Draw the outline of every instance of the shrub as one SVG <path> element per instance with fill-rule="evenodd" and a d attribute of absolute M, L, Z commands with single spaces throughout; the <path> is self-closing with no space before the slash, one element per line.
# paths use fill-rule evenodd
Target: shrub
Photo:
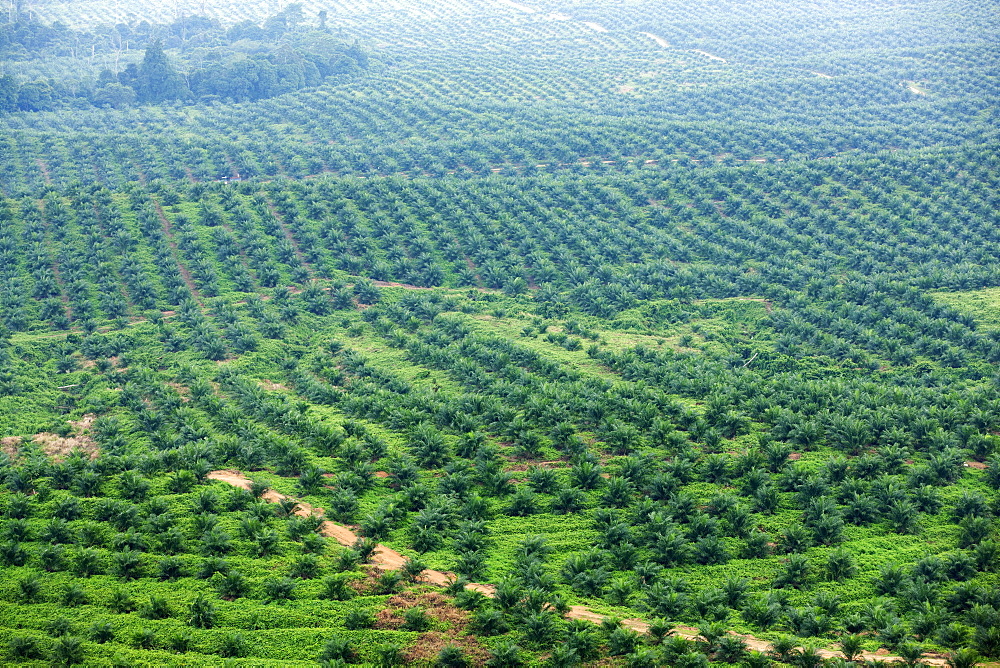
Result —
<path fill-rule="evenodd" d="M 355 658 L 356 652 L 347 638 L 333 637 L 326 642 L 323 649 L 318 657 L 318 661 L 322 662 L 327 661 L 339 661 L 350 662 Z"/>
<path fill-rule="evenodd" d="M 550 642 L 555 636 L 557 629 L 556 617 L 552 613 L 546 612 L 537 612 L 524 617 L 522 627 L 522 631 L 526 640 L 537 645 L 544 645 Z"/>
<path fill-rule="evenodd" d="M 181 653 L 189 651 L 194 638 L 190 630 L 186 629 L 182 629 L 174 634 L 168 639 L 166 644 L 168 648 L 176 652 Z"/>
<path fill-rule="evenodd" d="M 436 658 L 434 665 L 443 668 L 463 668 L 469 665 L 465 655 L 459 647 L 449 644 L 442 649 Z"/>
<path fill-rule="evenodd" d="M 132 645 L 139 649 L 153 649 L 156 645 L 157 640 L 155 630 L 148 628 L 142 628 L 133 635 L 132 641 Z"/>
<path fill-rule="evenodd" d="M 244 656 L 246 653 L 246 642 L 242 634 L 235 633 L 225 635 L 222 639 L 218 651 L 219 655 L 225 658 L 232 658 Z"/>
<path fill-rule="evenodd" d="M 418 558 L 408 558 L 403 565 L 403 572 L 410 582 L 415 582 L 427 567 L 425 562 Z"/>
<path fill-rule="evenodd" d="M 51 652 L 51 657 L 54 664 L 69 666 L 84 662 L 85 652 L 82 639 L 72 636 L 61 636 L 53 645 Z"/>
<path fill-rule="evenodd" d="M 282 578 L 274 578 L 267 580 L 263 583 L 263 587 L 264 599 L 268 602 L 278 602 L 292 599 L 296 588 L 296 583 L 288 577 Z"/>
<path fill-rule="evenodd" d="M 298 558 L 292 565 L 290 571 L 291 577 L 303 579 L 314 579 L 320 572 L 320 567 L 318 559 L 314 554 L 305 554 Z"/>
<path fill-rule="evenodd" d="M 947 660 L 947 664 L 948 668 L 974 668 L 978 661 L 978 655 L 973 651 L 969 649 L 961 649 L 948 655 Z"/>
<path fill-rule="evenodd" d="M 389 668 L 402 665 L 406 662 L 400 645 L 393 644 L 380 646 L 376 650 L 376 658 L 375 665 L 379 668 Z"/>
<path fill-rule="evenodd" d="M 65 587 L 60 597 L 61 604 L 66 607 L 75 607 L 79 605 L 85 605 L 88 601 L 88 597 L 83 587 L 75 583 L 68 583 Z"/>
<path fill-rule="evenodd" d="M 746 642 L 741 638 L 737 636 L 727 634 L 718 640 L 714 646 L 714 660 L 729 663 L 736 663 L 742 660 L 745 656 L 747 652 Z"/>
<path fill-rule="evenodd" d="M 638 645 L 640 640 L 639 635 L 632 630 L 620 627 L 613 630 L 608 637 L 608 653 L 613 656 L 618 656 L 632 653 Z"/>
<path fill-rule="evenodd" d="M 491 656 L 486 665 L 490 668 L 518 668 L 524 665 L 521 655 L 520 649 L 516 644 L 508 642 L 498 646 L 491 652 Z"/>
<path fill-rule="evenodd" d="M 826 566 L 826 573 L 827 579 L 834 581 L 840 581 L 854 576 L 857 570 L 852 555 L 841 547 L 832 551 L 828 556 Z"/>
<path fill-rule="evenodd" d="M 555 497 L 552 502 L 551 511 L 556 514 L 571 514 L 583 509 L 585 504 L 586 497 L 582 491 L 576 488 L 565 488 L 556 493 Z"/>
<path fill-rule="evenodd" d="M 147 619 L 154 620 L 165 619 L 171 617 L 171 611 L 167 600 L 163 597 L 155 595 L 150 595 L 149 599 L 140 612 L 140 616 Z"/>
<path fill-rule="evenodd" d="M 500 635 L 507 632 L 508 627 L 503 615 L 500 611 L 492 609 L 484 609 L 473 614 L 472 619 L 472 627 L 478 635 L 487 636 L 491 636 Z"/>
<path fill-rule="evenodd" d="M 243 575 L 236 571 L 224 574 L 219 574 L 214 583 L 215 588 L 221 598 L 225 600 L 234 600 L 246 595 L 249 590 L 249 585 Z"/>
<path fill-rule="evenodd" d="M 70 634 L 73 629 L 71 621 L 62 615 L 52 620 L 48 625 L 47 629 L 50 636 L 55 637 L 59 637 Z"/>
<path fill-rule="evenodd" d="M 856 634 L 850 634 L 841 636 L 839 644 L 841 652 L 847 661 L 852 662 L 856 660 L 861 655 L 863 648 L 863 636 Z"/>
<path fill-rule="evenodd" d="M 343 575 L 329 575 L 322 579 L 322 588 L 320 596 L 327 599 L 339 601 L 346 601 L 353 597 L 354 591 L 348 584 L 348 578 Z"/>
<path fill-rule="evenodd" d="M 21 601 L 27 603 L 32 603 L 38 600 L 41 587 L 41 582 L 38 576 L 33 574 L 23 577 L 18 580 L 18 596 Z"/>
<path fill-rule="evenodd" d="M 64 548 L 59 545 L 53 545 L 49 546 L 43 546 L 38 552 L 38 559 L 40 567 L 48 572 L 53 572 L 63 570 L 65 566 L 64 553 Z"/>
<path fill-rule="evenodd" d="M 110 623 L 95 622 L 88 630 L 88 637 L 92 642 L 103 643 L 110 642 L 114 637 L 113 629 Z"/>
<path fill-rule="evenodd" d="M 112 574 L 124 580 L 134 580 L 141 577 L 141 560 L 138 552 L 131 550 L 128 550 L 112 554 Z"/>
<path fill-rule="evenodd" d="M 803 554 L 792 554 L 785 562 L 785 567 L 775 580 L 774 587 L 788 587 L 801 588 L 807 584 L 809 576 L 810 570 L 808 559 Z"/>
<path fill-rule="evenodd" d="M 773 664 L 772 660 L 767 655 L 757 651 L 751 651 L 746 655 L 741 663 L 741 668 L 770 668 Z"/>
<path fill-rule="evenodd" d="M 199 594 L 195 600 L 189 605 L 189 610 L 188 623 L 192 626 L 203 629 L 209 629 L 214 626 L 216 615 L 216 606 L 202 594 Z"/>
<path fill-rule="evenodd" d="M 421 632 L 428 630 L 431 625 L 431 620 L 427 615 L 425 610 L 419 607 L 407 608 L 403 615 L 404 619 L 403 629 L 408 631 Z"/>
<path fill-rule="evenodd" d="M 39 649 L 37 640 L 30 636 L 13 636 L 7 645 L 11 656 L 17 659 L 29 659 L 38 658 L 42 655 Z"/>
<path fill-rule="evenodd" d="M 349 630 L 354 630 L 370 628 L 374 625 L 374 619 L 369 611 L 359 608 L 353 608 L 346 613 L 343 623 L 345 628 Z"/>
<path fill-rule="evenodd" d="M 109 598 L 108 605 L 109 609 L 118 614 L 126 614 L 136 609 L 136 603 L 128 593 L 120 589 L 114 589 Z"/>
<path fill-rule="evenodd" d="M 375 541 L 369 538 L 359 538 L 355 543 L 352 549 L 357 558 L 360 562 L 367 563 L 371 558 L 375 551 L 377 544 Z"/>
<path fill-rule="evenodd" d="M 396 592 L 399 588 L 402 582 L 402 574 L 398 571 L 388 570 L 381 573 L 377 580 L 377 591 L 381 594 L 388 594 Z"/>
<path fill-rule="evenodd" d="M 184 576 L 183 562 L 176 557 L 166 557 L 161 559 L 157 566 L 159 580 L 175 580 Z"/>

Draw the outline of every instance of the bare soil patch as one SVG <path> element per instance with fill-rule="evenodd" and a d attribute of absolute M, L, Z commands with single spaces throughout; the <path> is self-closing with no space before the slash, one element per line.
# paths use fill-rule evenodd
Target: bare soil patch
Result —
<path fill-rule="evenodd" d="M 660 46 L 664 48 L 670 48 L 669 42 L 665 39 L 652 33 L 646 32 L 642 32 L 642 34 L 648 37 L 656 42 Z"/>
<path fill-rule="evenodd" d="M 712 60 L 721 62 L 726 64 L 726 60 L 718 56 L 709 53 L 705 51 L 696 49 L 692 49 L 691 51 L 698 54 L 706 57 Z"/>

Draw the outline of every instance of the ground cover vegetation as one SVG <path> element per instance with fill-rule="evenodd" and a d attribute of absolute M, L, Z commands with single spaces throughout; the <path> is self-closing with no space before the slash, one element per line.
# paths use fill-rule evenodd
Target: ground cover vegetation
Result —
<path fill-rule="evenodd" d="M 968 666 L 1000 655 L 1000 295 L 994 3 L 926 2 L 581 3 L 555 0 L 370 3 L 216 3 L 171 16 L 163 3 L 50 2 L 18 3 L 0 37 L 8 68 L 0 128 L 0 651 L 5 662 L 29 665 L 400 665 L 857 666 L 886 657 L 904 665 Z M 43 81 L 54 92 L 46 106 L 22 106 L 21 90 Z M 276 87 L 207 89 L 252 74 Z"/>

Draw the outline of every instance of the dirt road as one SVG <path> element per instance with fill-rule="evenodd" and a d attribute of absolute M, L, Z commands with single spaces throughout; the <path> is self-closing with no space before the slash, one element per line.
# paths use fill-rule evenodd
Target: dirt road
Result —
<path fill-rule="evenodd" d="M 373 555 L 372 564 L 384 570 L 402 570 L 407 559 L 400 553 L 382 544 L 378 544 Z M 319 528 L 321 534 L 334 539 L 343 546 L 353 546 L 359 537 L 349 528 L 324 519 Z M 249 490 L 252 481 L 237 470 L 217 470 L 209 473 L 208 478 Z M 566 615 L 568 619 L 582 619 L 600 625 L 607 617 L 595 612 L 584 606 L 571 606 Z M 427 569 L 420 574 L 419 581 L 439 586 L 445 586 L 456 577 L 453 573 Z M 729 632 L 743 639 L 749 649 L 764 652 L 772 651 L 770 643 L 752 636 Z M 624 619 L 621 625 L 642 634 L 649 633 L 649 624 L 639 619 Z M 902 662 L 901 657 L 872 653 L 862 653 L 862 659 L 886 663 Z M 294 513 L 300 516 L 323 515 L 323 510 L 298 501 Z M 694 640 L 699 638 L 698 631 L 692 627 L 678 626 L 671 630 L 671 634 Z M 469 583 L 465 589 L 479 592 L 489 597 L 494 595 L 495 589 L 492 585 L 480 583 Z M 262 498 L 274 504 L 292 498 L 269 489 Z M 947 662 L 942 656 L 926 655 L 922 662 L 928 666 L 946 666 Z M 840 653 L 834 650 L 821 649 L 817 652 L 825 658 L 841 657 Z"/>

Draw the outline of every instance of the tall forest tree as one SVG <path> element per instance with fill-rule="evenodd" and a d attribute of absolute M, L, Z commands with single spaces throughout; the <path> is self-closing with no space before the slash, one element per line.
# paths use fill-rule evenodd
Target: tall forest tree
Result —
<path fill-rule="evenodd" d="M 170 64 L 163 48 L 161 40 L 154 40 L 146 50 L 143 59 L 138 68 L 131 66 L 127 68 L 123 76 L 124 82 L 132 86 L 136 91 L 140 102 L 159 102 L 182 98 L 188 95 L 187 87 L 183 80 Z"/>

